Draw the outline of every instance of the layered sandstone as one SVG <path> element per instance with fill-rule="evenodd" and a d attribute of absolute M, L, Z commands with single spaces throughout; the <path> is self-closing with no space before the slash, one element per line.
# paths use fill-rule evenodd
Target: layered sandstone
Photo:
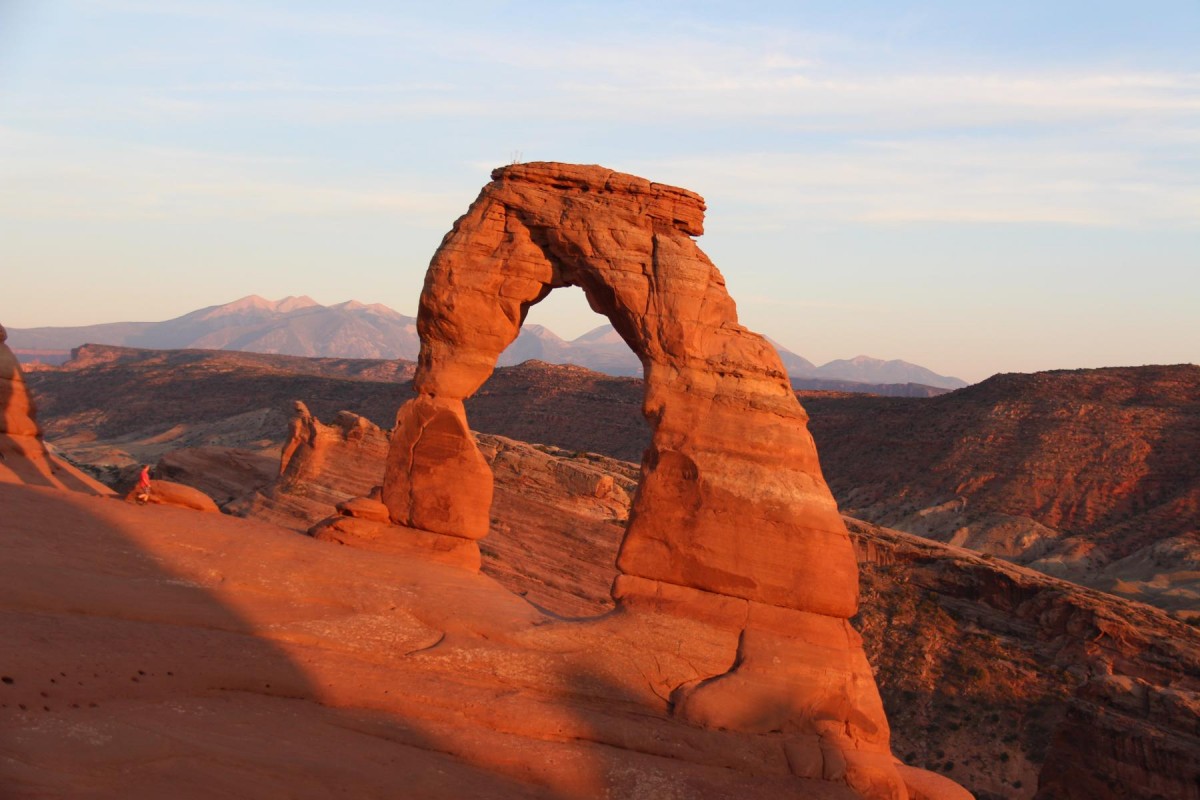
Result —
<path fill-rule="evenodd" d="M 0 325 L 0 482 L 31 484 L 104 495 L 111 494 L 111 490 L 50 453 L 43 440 L 41 430 L 35 419 L 35 407 L 27 388 L 18 361 L 6 343 L 7 333 Z"/>
<path fill-rule="evenodd" d="M 948 773 L 988 800 L 1154 800 L 1158 798 L 1200 798 L 1200 632 L 1159 609 L 1075 585 L 989 556 L 852 520 L 850 525 L 863 572 L 864 605 L 856 622 L 865 639 L 894 728 L 893 744 L 906 761 Z"/>
<path fill-rule="evenodd" d="M 335 506 L 358 495 L 366 494 L 382 480 L 382 465 L 387 449 L 387 436 L 381 429 L 364 417 L 345 411 L 337 413 L 329 424 L 323 423 L 312 414 L 304 402 L 293 401 L 293 414 L 288 424 L 288 434 L 283 443 L 277 479 L 249 495 L 245 494 L 226 507 L 230 512 L 243 516 L 252 516 L 286 527 L 305 529 L 330 514 Z"/>
<path fill-rule="evenodd" d="M 700 729 L 672 717 L 666 692 L 673 683 L 696 673 L 722 670 L 734 657 L 737 637 L 696 622 L 613 615 L 586 623 L 557 621 L 484 576 L 418 558 L 397 558 L 313 540 L 263 523 L 160 506 L 140 507 L 35 487 L 0 484 L 0 530 L 6 549 L 0 564 L 0 622 L 6 645 L 0 680 L 0 781 L 5 797 L 288 797 L 545 798 L 663 797 L 744 800 L 797 796 L 821 800 L 853 800 L 857 795 L 844 784 L 794 777 L 779 737 Z"/>
<path fill-rule="evenodd" d="M 815 399 L 809 404 L 829 481 L 847 513 L 880 524 L 989 553 L 1055 575 L 1200 619 L 1200 365 L 1173 365 L 997 375 L 977 385 L 932 399 L 855 398 Z"/>
<path fill-rule="evenodd" d="M 506 587 L 551 613 L 575 617 L 592 615 L 613 609 L 611 591 L 617 552 L 638 475 L 632 465 L 603 456 L 526 443 L 488 434 L 473 434 L 495 479 L 489 536 L 482 546 L 482 570 Z M 252 453 L 221 448 L 195 448 L 172 452 L 161 459 L 155 474 L 178 478 L 219 498 L 241 486 L 240 496 L 223 502 L 226 512 L 300 531 L 313 530 L 317 538 L 381 552 L 410 552 L 396 539 L 386 506 L 374 499 L 383 478 L 389 433 L 350 412 L 340 412 L 328 426 L 314 417 L 303 403 L 298 403 L 283 446 L 283 474 L 255 489 L 261 458 Z M 452 562 L 462 546 L 424 534 L 428 547 L 447 546 Z M 405 538 L 422 537 L 421 532 L 406 528 Z"/>
<path fill-rule="evenodd" d="M 400 409 L 391 442 L 381 496 L 395 524 L 449 537 L 474 541 L 487 533 L 493 478 L 470 433 L 463 404 L 490 376 L 500 353 L 516 339 L 528 309 L 558 287 L 579 286 L 594 310 L 607 317 L 645 367 L 643 412 L 653 432 L 620 554 L 614 595 L 626 613 L 704 620 L 737 641 L 736 658 L 721 669 L 668 686 L 673 713 L 701 728 L 778 736 L 793 775 L 846 783 L 867 797 L 906 797 L 908 791 L 890 756 L 887 721 L 858 636 L 847 620 L 857 609 L 857 573 L 851 541 L 820 471 L 812 439 L 777 352 L 765 339 L 741 326 L 721 275 L 692 239 L 703 232 L 704 202 L 697 194 L 596 167 L 539 162 L 501 168 L 446 237 L 430 262 L 417 321 L 422 344 L 414 386 L 417 396 Z"/>

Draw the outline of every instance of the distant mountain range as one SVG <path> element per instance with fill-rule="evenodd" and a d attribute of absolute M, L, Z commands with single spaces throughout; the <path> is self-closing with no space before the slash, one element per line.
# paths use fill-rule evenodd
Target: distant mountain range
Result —
<path fill-rule="evenodd" d="M 204 308 L 164 322 L 119 322 L 77 327 L 8 328 L 9 345 L 23 362 L 63 363 L 72 349 L 86 343 L 155 349 L 214 349 L 314 357 L 415 360 L 419 349 L 416 320 L 380 304 L 369 305 L 353 301 L 325 307 L 305 295 L 270 301 L 255 295 L 226 304 Z M 862 356 L 818 366 L 773 341 L 796 388 L 922 395 L 964 387 L 968 383 L 901 360 L 886 361 Z M 574 364 L 611 375 L 640 376 L 641 363 L 611 326 L 606 323 L 568 342 L 540 324 L 525 325 L 516 341 L 500 356 L 499 365 L 510 366 L 532 359 L 561 364 Z"/>
<path fill-rule="evenodd" d="M 10 346 L 22 361 L 42 360 L 52 363 L 66 360 L 70 350 L 85 343 L 154 349 L 215 349 L 313 357 L 415 359 L 419 346 L 414 319 L 379 304 L 368 305 L 354 301 L 324 307 L 305 295 L 270 301 L 255 295 L 226 304 L 204 308 L 164 322 L 120 322 L 78 327 L 54 327 L 10 329 Z"/>

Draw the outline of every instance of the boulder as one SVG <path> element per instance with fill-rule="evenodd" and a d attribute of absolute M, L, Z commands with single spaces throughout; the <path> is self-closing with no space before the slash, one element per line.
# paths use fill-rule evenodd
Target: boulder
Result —
<path fill-rule="evenodd" d="M 190 486 L 166 480 L 152 480 L 151 489 L 145 501 L 139 498 L 140 493 L 136 487 L 125 496 L 125 502 L 172 506 L 219 514 L 220 510 L 213 499 L 200 490 Z"/>

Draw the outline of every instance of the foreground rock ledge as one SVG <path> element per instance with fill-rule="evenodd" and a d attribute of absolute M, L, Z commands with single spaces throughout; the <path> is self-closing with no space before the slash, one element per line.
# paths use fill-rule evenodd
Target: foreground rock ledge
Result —
<path fill-rule="evenodd" d="M 386 557 L 357 548 L 331 545 L 263 523 L 163 506 L 138 506 L 47 488 L 0 484 L 5 557 L 0 560 L 0 624 L 6 636 L 0 683 L 0 784 L 4 798 L 325 798 L 364 797 L 533 799 L 622 798 L 853 800 L 861 795 L 841 781 L 796 777 L 795 769 L 836 770 L 842 763 L 817 738 L 704 729 L 671 715 L 670 688 L 699 674 L 721 673 L 733 660 L 738 634 L 713 623 L 657 613 L 622 611 L 584 621 L 551 618 L 486 576 L 416 557 Z"/>
<path fill-rule="evenodd" d="M 579 286 L 594 311 L 605 316 L 644 364 L 646 390 L 643 411 L 653 431 L 618 564 L 614 596 L 624 611 L 702 621 L 735 637 L 735 656 L 721 668 L 669 685 L 670 708 L 677 717 L 707 730 L 730 730 L 779 738 L 793 776 L 843 783 L 871 799 L 929 795 L 902 776 L 890 754 L 888 724 L 861 642 L 847 620 L 857 610 L 857 568 L 849 537 L 819 467 L 815 447 L 776 350 L 761 336 L 741 327 L 721 274 L 692 240 L 703 233 L 704 201 L 694 193 L 594 166 L 533 162 L 501 168 L 441 243 L 429 266 L 417 316 L 421 345 L 414 397 L 397 414 L 381 495 L 398 538 L 413 528 L 463 542 L 487 535 L 493 478 L 470 433 L 463 404 L 491 375 L 499 355 L 516 337 L 530 307 L 558 287 Z"/>

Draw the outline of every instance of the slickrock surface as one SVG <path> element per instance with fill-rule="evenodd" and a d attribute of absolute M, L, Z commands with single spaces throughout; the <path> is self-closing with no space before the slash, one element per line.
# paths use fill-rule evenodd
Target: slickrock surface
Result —
<path fill-rule="evenodd" d="M 495 492 L 491 512 L 491 531 L 480 543 L 484 572 L 546 611 L 570 617 L 594 615 L 613 609 L 611 589 L 616 573 L 615 563 L 639 472 L 633 465 L 590 453 L 576 453 L 542 445 L 535 446 L 502 437 L 478 433 L 477 441 L 495 476 Z"/>
<path fill-rule="evenodd" d="M 36 412 L 17 359 L 6 344 L 7 332 L 0 325 L 0 482 L 48 486 L 101 495 L 112 494 L 111 490 L 50 453 L 43 440 L 42 433 L 35 416 Z"/>
<path fill-rule="evenodd" d="M 876 672 L 892 727 L 893 747 L 908 762 L 948 773 L 983 799 L 1190 797 L 1188 784 L 1200 775 L 1191 765 L 1200 762 L 1197 692 L 1200 681 L 1200 632 L 1154 609 L 1089 590 L 962 549 L 848 519 L 862 574 L 863 605 L 855 621 Z M 527 444 L 484 434 L 477 439 L 497 478 L 491 532 L 483 541 L 483 571 L 540 607 L 567 616 L 598 614 L 613 607 L 607 591 L 616 575 L 615 554 L 622 534 L 620 496 L 596 497 L 608 474 L 616 486 L 632 488 L 634 466 L 598 456 Z M 313 479 L 336 483 L 336 475 L 322 474 Z"/>
<path fill-rule="evenodd" d="M 887 721 L 858 636 L 846 619 L 857 610 L 857 571 L 848 535 L 820 471 L 815 447 L 777 352 L 764 338 L 742 327 L 720 274 L 692 239 L 703 232 L 704 202 L 694 193 L 594 166 L 538 163 L 502 167 L 440 245 L 427 272 L 417 317 L 421 346 L 412 399 L 400 409 L 389 449 L 381 497 L 401 538 L 405 527 L 472 541 L 488 534 L 493 478 L 469 430 L 463 402 L 487 381 L 501 352 L 516 339 L 528 308 L 558 287 L 579 286 L 642 361 L 646 378 L 643 412 L 653 431 L 620 554 L 614 596 L 625 611 L 663 612 L 718 625 L 738 638 L 737 659 L 726 670 L 671 686 L 672 713 L 703 729 L 779 734 L 794 775 L 846 783 L 867 797 L 905 797 L 908 791 L 890 756 Z"/>
<path fill-rule="evenodd" d="M 1191 796 L 1177 786 L 1191 775 L 1179 752 L 1197 764 L 1195 716 L 1164 713 L 1169 704 L 1149 700 L 1189 690 L 1198 673 L 1191 656 L 1164 656 L 1164 648 L 1194 649 L 1197 631 L 1130 603 L 1056 581 L 1020 578 L 1021 593 L 1036 592 L 1013 610 L 994 589 L 1013 585 L 1012 566 L 902 533 L 853 525 L 852 538 L 872 542 L 870 561 L 861 565 L 864 602 L 856 621 L 877 676 L 892 729 L 893 749 L 911 763 L 944 771 L 988 800 L 1031 798 L 1038 792 L 1038 775 L 1068 774 L 1093 762 L 1092 751 L 1104 753 L 1103 781 L 1116 781 L 1108 796 L 1137 798 Z M 594 506 L 563 497 L 549 467 L 533 467 L 523 454 L 521 474 L 492 465 L 497 475 L 491 534 L 479 542 L 484 551 L 484 571 L 538 605 L 572 617 L 612 607 L 606 592 L 616 573 L 614 559 L 623 529 Z M 520 424 L 531 408 L 536 417 L 529 430 L 553 438 L 561 421 L 585 433 L 584 419 L 601 419 L 610 439 L 621 441 L 617 415 L 603 416 L 608 403 L 632 410 L 634 401 L 621 402 L 616 380 L 569 368 L 528 366 L 498 370 L 481 393 L 467 407 L 473 425 L 484 418 L 499 424 Z M 1060 609 L 1102 601 L 1106 619 L 1134 619 L 1139 633 L 1151 646 L 1123 653 L 1115 670 L 1134 679 L 1089 684 L 1105 691 L 1083 693 L 1076 657 L 1088 665 L 1096 630 L 1087 624 L 1055 627 L 1060 614 L 1079 620 L 1081 616 Z M 245 392 L 241 380 L 259 380 L 253 373 L 204 368 L 177 377 L 191 382 L 191 391 L 225 399 L 232 415 Z M 139 351 L 138 359 L 95 373 L 115 385 L 166 387 L 172 373 L 156 371 L 166 355 Z M 1089 797 L 1095 786 L 1087 780 L 1052 781 L 1041 798 Z M 529 454 L 599 468 L 602 464 L 572 450 L 528 447 Z M 838 411 L 822 396 L 804 396 L 817 428 Z M 116 395 L 103 394 L 71 414 L 107 416 Z M 58 394 L 65 372 L 34 375 L 35 388 Z M 871 405 L 858 413 L 855 429 L 893 418 Z M 353 397 L 322 389 L 327 408 L 356 408 Z M 179 410 L 167 404 L 147 403 L 142 419 Z M 286 430 L 286 415 L 275 412 L 281 423 L 271 434 L 277 446 Z M 824 443 L 820 454 L 839 451 L 837 440 Z M 277 455 L 268 464 L 272 478 L 278 470 Z M 157 388 L 145 388 L 142 396 L 151 401 Z M 1104 667 L 1082 667 L 1103 678 Z M 510 485 L 515 505 L 504 506 Z M 1174 780 L 1175 789 L 1160 790 L 1165 781 Z M 220 500 L 220 493 L 195 483 Z M 482 452 L 491 452 L 480 436 Z"/>
<path fill-rule="evenodd" d="M 192 486 L 208 495 L 224 508 L 232 501 L 247 497 L 256 490 L 264 489 L 279 478 L 280 456 L 229 447 L 194 447 L 169 451 L 158 460 L 153 473 L 156 477 Z"/>
<path fill-rule="evenodd" d="M 0 782 L 7 797 L 276 797 L 553 798 L 805 798 L 845 800 L 858 796 L 842 783 L 795 777 L 781 736 L 700 729 L 672 717 L 668 694 L 678 683 L 726 671 L 738 652 L 737 632 L 678 616 L 619 611 L 587 622 L 557 622 L 486 577 L 416 559 L 401 559 L 321 542 L 261 523 L 158 506 L 136 506 L 36 487 L 0 485 L 0 533 L 5 543 L 0 564 L 0 622 L 6 641 L 0 664 Z"/>

